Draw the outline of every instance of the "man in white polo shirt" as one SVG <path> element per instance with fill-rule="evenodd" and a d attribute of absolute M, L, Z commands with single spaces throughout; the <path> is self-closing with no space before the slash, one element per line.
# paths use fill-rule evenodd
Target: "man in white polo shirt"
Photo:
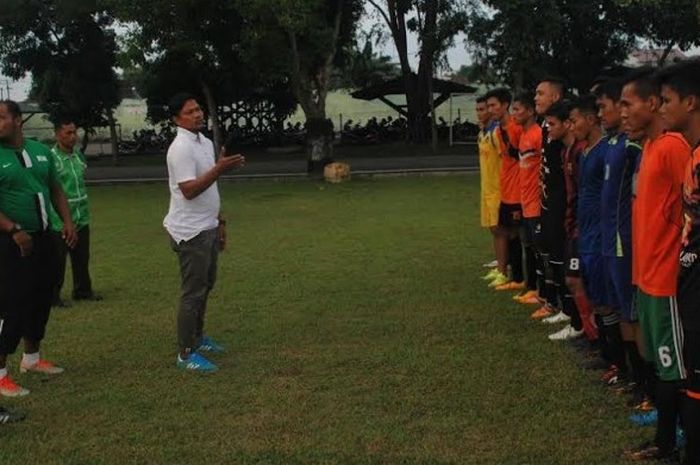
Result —
<path fill-rule="evenodd" d="M 183 369 L 202 372 L 216 371 L 217 367 L 203 356 L 202 352 L 223 352 L 223 348 L 212 339 L 205 335 L 203 330 L 207 299 L 215 283 L 218 252 L 224 249 L 226 241 L 225 222 L 220 215 L 220 199 L 217 183 L 218 178 L 227 171 L 244 165 L 245 159 L 239 154 L 226 154 L 223 148 L 216 160 L 213 143 L 200 132 L 204 127 L 205 121 L 203 112 L 193 95 L 179 94 L 173 97 L 169 105 L 170 114 L 177 127 L 177 134 L 167 153 L 170 195 L 169 211 L 164 220 L 164 225 L 171 238 L 171 244 L 178 257 L 181 276 L 181 297 L 177 321 L 179 352 L 176 365 Z"/>

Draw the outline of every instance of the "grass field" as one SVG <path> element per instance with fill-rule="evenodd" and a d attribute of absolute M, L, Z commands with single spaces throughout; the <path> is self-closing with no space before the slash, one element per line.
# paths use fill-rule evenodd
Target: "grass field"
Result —
<path fill-rule="evenodd" d="M 218 286 L 209 306 L 208 330 L 229 348 L 229 353 L 215 358 L 222 371 L 206 377 L 175 370 L 175 310 L 178 297 L 177 265 L 160 224 L 168 204 L 165 184 L 93 188 L 93 278 L 105 301 L 54 312 L 44 353 L 68 369 L 58 378 L 16 376 L 33 394 L 22 400 L 0 400 L 2 404 L 22 408 L 30 415 L 25 423 L 0 427 L 0 464 L 9 464 L 411 464 L 618 464 L 622 448 L 651 436 L 651 431 L 630 426 L 623 400 L 608 393 L 592 374 L 579 368 L 572 348 L 545 340 L 550 328 L 528 321 L 529 309 L 519 307 L 506 295 L 494 295 L 480 282 L 481 264 L 491 257 L 488 237 L 478 226 L 478 182 L 475 176 L 359 180 L 333 186 L 308 182 L 223 184 L 221 188 L 229 224 L 230 248 L 221 258 Z"/>

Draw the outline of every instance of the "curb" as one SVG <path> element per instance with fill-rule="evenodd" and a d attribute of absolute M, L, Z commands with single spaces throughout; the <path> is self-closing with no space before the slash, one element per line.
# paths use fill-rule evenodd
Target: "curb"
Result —
<path fill-rule="evenodd" d="M 456 175 L 468 173 L 475 173 L 479 171 L 478 167 L 468 167 L 423 168 L 401 169 L 371 170 L 363 170 L 351 171 L 351 177 L 362 178 L 385 177 L 420 176 L 441 176 Z M 219 180 L 229 182 L 246 182 L 267 180 L 278 181 L 283 181 L 293 179 L 313 179 L 305 172 L 303 173 L 280 173 L 237 175 L 222 176 Z M 111 178 L 86 180 L 86 184 L 92 186 L 164 183 L 168 181 L 168 177 L 146 177 L 142 178 Z"/>

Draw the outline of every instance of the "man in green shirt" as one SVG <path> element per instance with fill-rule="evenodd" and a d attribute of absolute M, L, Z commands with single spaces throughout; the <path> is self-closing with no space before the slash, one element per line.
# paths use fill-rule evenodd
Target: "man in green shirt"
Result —
<path fill-rule="evenodd" d="M 56 145 L 51 149 L 53 162 L 58 180 L 67 198 L 72 219 L 78 233 L 78 242 L 75 248 L 69 249 L 62 237 L 61 232 L 64 225 L 54 210 L 51 210 L 51 227 L 59 258 L 57 283 L 54 289 L 53 302 L 54 306 L 66 307 L 60 296 L 64 281 L 67 254 L 70 254 L 73 277 L 73 290 L 72 295 L 74 300 L 102 300 L 93 291 L 89 272 L 90 238 L 88 197 L 85 184 L 84 175 L 87 166 L 83 154 L 76 148 L 77 136 L 77 129 L 75 124 L 69 117 L 57 121 L 55 125 Z"/>
<path fill-rule="evenodd" d="M 49 202 L 51 202 L 63 221 L 62 236 L 69 247 L 75 247 L 77 236 L 66 198 L 57 179 L 49 148 L 38 142 L 23 138 L 22 115 L 19 106 L 14 101 L 0 101 L 0 395 L 11 397 L 27 395 L 28 391 L 12 381 L 7 371 L 7 357 L 15 352 L 20 341 L 24 339 L 24 353 L 20 366 L 20 372 L 38 372 L 46 374 L 57 374 L 64 371 L 40 356 L 40 344 L 44 336 L 49 317 L 56 274 L 56 251 L 50 236 Z"/>

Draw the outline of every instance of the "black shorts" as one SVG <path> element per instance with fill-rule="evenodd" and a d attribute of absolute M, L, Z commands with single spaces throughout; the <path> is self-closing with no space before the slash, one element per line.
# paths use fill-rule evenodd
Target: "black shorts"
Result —
<path fill-rule="evenodd" d="M 21 257 L 18 247 L 7 234 L 0 234 L 0 306 L 0 356 L 14 353 L 21 339 L 24 338 L 38 342 L 44 338 L 46 325 L 49 317 L 54 285 L 57 274 L 57 254 L 49 233 L 32 234 L 33 252 L 27 257 Z"/>
<path fill-rule="evenodd" d="M 690 394 L 700 395 L 700 331 L 694 331 L 684 330 L 684 339 L 683 358 L 685 363 L 687 374 L 687 382 L 686 389 L 692 393 Z"/>
<path fill-rule="evenodd" d="M 680 270 L 677 283 L 677 300 L 680 317 L 683 328 L 694 331 L 700 332 L 700 313 L 698 309 L 700 305 L 700 261 L 695 258 L 695 254 L 684 254 L 681 255 L 680 266 Z"/>
<path fill-rule="evenodd" d="M 521 204 L 511 204 L 501 203 L 499 209 L 499 226 L 510 228 L 515 228 L 520 227 L 523 217 Z"/>
<path fill-rule="evenodd" d="M 581 267 L 580 258 L 578 250 L 577 240 L 573 239 L 567 243 L 566 247 L 565 258 L 565 273 L 566 277 L 575 278 L 581 278 Z"/>

